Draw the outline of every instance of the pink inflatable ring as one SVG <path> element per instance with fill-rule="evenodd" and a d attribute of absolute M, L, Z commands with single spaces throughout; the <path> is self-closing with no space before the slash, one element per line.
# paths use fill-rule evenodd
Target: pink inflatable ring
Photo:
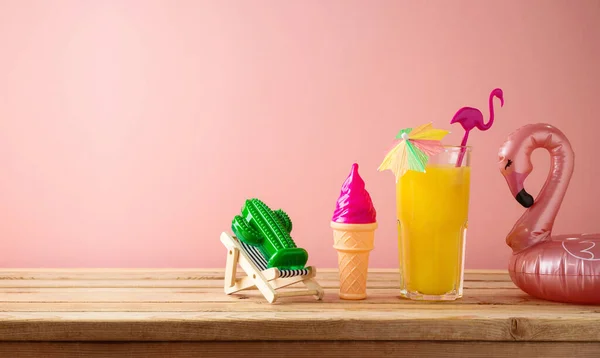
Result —
<path fill-rule="evenodd" d="M 512 280 L 518 287 L 530 295 L 542 299 L 560 302 L 584 304 L 600 304 L 600 234 L 576 234 L 555 236 L 551 235 L 554 222 L 569 184 L 574 168 L 574 153 L 568 140 L 560 130 L 547 124 L 531 124 L 522 127 L 512 133 L 499 151 L 499 168 L 507 183 L 514 198 L 523 206 L 528 208 L 507 236 L 506 243 L 514 250 L 509 263 L 509 273 Z M 546 149 L 551 154 L 551 171 L 538 197 L 534 200 L 524 188 L 524 181 L 533 168 L 530 158 L 532 152 L 538 148 Z"/>

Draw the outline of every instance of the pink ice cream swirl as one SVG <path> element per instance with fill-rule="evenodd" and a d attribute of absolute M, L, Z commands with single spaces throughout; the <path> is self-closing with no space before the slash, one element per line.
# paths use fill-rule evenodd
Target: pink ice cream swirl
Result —
<path fill-rule="evenodd" d="M 376 222 L 376 212 L 369 194 L 365 188 L 365 183 L 358 173 L 358 164 L 354 162 L 350 173 L 344 182 L 340 193 L 332 219 L 333 222 L 348 224 L 367 224 Z"/>

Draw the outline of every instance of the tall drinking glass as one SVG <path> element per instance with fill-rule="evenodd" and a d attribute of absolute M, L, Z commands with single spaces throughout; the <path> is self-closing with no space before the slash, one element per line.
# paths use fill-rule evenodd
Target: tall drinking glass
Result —
<path fill-rule="evenodd" d="M 442 152 L 430 157 L 425 172 L 409 171 L 398 179 L 396 186 L 397 216 L 400 269 L 401 296 L 417 300 L 453 300 L 462 297 L 466 232 L 468 224 L 468 213 L 470 189 L 470 171 L 471 147 L 445 146 Z M 463 156 L 461 166 L 456 166 L 462 150 Z"/>

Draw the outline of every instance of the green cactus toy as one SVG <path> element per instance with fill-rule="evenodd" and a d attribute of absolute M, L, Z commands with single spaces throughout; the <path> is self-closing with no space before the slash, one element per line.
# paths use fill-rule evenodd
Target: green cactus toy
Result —
<path fill-rule="evenodd" d="M 247 244 L 257 246 L 267 260 L 269 268 L 274 267 L 292 270 L 299 269 L 303 269 L 308 259 L 308 254 L 306 250 L 297 247 L 290 235 L 292 228 L 292 223 L 288 215 L 281 209 L 275 211 L 269 208 L 265 203 L 258 199 L 247 199 L 242 210 L 242 215 L 236 215 L 232 222 L 232 229 L 238 239 Z"/>

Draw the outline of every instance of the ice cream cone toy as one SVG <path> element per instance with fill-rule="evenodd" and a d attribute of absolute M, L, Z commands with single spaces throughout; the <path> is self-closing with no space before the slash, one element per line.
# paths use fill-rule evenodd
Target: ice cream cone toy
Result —
<path fill-rule="evenodd" d="M 358 173 L 358 164 L 354 163 L 350 173 L 343 184 L 330 225 L 333 229 L 334 247 L 337 251 L 340 283 L 339 298 L 353 300 L 365 299 L 367 295 L 366 289 L 370 251 L 374 248 L 374 235 L 377 227 L 376 212 L 369 194 L 365 188 L 365 183 Z"/>

